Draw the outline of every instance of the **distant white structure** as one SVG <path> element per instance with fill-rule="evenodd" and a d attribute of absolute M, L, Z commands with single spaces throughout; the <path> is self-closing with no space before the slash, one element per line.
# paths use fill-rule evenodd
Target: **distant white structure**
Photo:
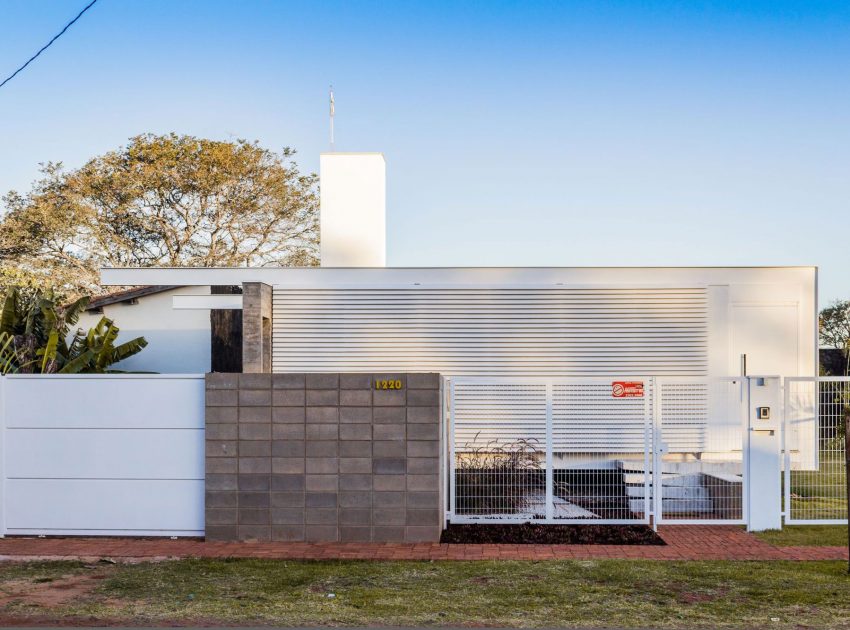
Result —
<path fill-rule="evenodd" d="M 320 156 L 321 198 L 321 267 L 386 267 L 386 203 L 385 199 L 386 179 L 386 166 L 383 153 L 338 153 L 325 153 Z"/>

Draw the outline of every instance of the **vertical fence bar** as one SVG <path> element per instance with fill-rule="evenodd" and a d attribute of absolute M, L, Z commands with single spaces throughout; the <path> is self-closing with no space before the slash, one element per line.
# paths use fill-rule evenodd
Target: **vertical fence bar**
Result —
<path fill-rule="evenodd" d="M 781 446 L 783 458 L 783 485 L 782 512 L 783 522 L 790 517 L 790 489 L 791 477 L 790 473 L 791 465 L 791 461 L 788 437 L 788 420 L 791 408 L 790 404 L 793 381 L 784 378 L 783 386 L 784 392 L 783 399 L 782 421 L 780 425 L 781 435 Z"/>
<path fill-rule="evenodd" d="M 656 377 L 650 377 L 649 382 L 652 399 L 645 401 L 644 457 L 644 480 L 645 486 L 644 491 L 645 519 L 656 527 L 653 507 L 655 492 L 654 483 L 655 479 L 653 459 L 654 449 L 653 435 L 657 401 L 660 395 Z"/>
<path fill-rule="evenodd" d="M 550 522 L 554 520 L 554 456 L 553 433 L 553 385 L 552 381 L 547 381 L 546 386 L 546 485 L 545 516 L 546 520 Z"/>
<path fill-rule="evenodd" d="M 662 494 L 662 478 L 663 468 L 661 462 L 661 449 L 663 441 L 662 432 L 663 431 L 661 414 L 660 412 L 663 393 L 663 380 L 656 379 L 655 383 L 658 388 L 658 394 L 653 401 L 653 438 L 652 451 L 653 455 L 652 476 L 653 525 L 656 530 L 659 523 L 663 521 Z"/>
<path fill-rule="evenodd" d="M 456 439 L 454 421 L 455 423 L 455 383 L 452 378 L 449 382 L 450 399 L 449 404 L 449 417 L 447 420 L 447 429 L 449 445 L 449 500 L 450 518 L 456 513 L 456 468 L 455 441 Z"/>
<path fill-rule="evenodd" d="M 846 506 L 848 521 L 848 573 L 850 573 L 850 413 L 845 413 L 844 432 L 844 438 L 845 480 L 845 488 Z"/>
<path fill-rule="evenodd" d="M 745 376 L 740 379 L 740 386 L 741 390 L 739 412 L 739 421 L 741 425 L 742 445 L 742 471 L 743 475 L 742 484 L 742 517 L 749 530 L 750 496 L 750 451 L 751 443 L 750 420 L 750 377 Z"/>

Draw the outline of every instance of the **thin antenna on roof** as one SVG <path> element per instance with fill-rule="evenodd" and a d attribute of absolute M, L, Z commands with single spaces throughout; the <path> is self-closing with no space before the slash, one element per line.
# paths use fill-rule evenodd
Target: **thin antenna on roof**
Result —
<path fill-rule="evenodd" d="M 330 134 L 330 150 L 332 153 L 335 149 L 334 134 L 334 117 L 335 111 L 334 96 L 333 87 L 334 86 L 330 85 L 329 94 L 329 112 Z"/>

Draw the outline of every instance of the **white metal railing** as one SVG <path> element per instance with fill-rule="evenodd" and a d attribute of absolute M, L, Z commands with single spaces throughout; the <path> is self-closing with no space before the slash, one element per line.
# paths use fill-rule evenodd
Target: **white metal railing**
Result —
<path fill-rule="evenodd" d="M 658 402 L 653 420 L 657 434 L 655 492 L 654 514 L 658 523 L 694 524 L 744 524 L 746 520 L 746 457 L 744 442 L 747 414 L 745 378 L 721 378 L 700 380 L 664 377 L 657 380 Z"/>
<path fill-rule="evenodd" d="M 448 517 L 452 522 L 545 523 L 573 524 L 694 523 L 742 524 L 746 517 L 746 465 L 744 447 L 746 408 L 742 378 L 714 379 L 651 377 L 603 377 L 575 379 L 454 377 L 447 380 L 448 400 L 449 482 Z M 616 395 L 617 383 L 636 390 Z"/>
<path fill-rule="evenodd" d="M 783 475 L 785 524 L 842 524 L 847 522 L 847 501 L 845 440 L 846 419 L 850 411 L 850 377 L 785 378 L 785 401 L 783 429 L 784 473 Z"/>

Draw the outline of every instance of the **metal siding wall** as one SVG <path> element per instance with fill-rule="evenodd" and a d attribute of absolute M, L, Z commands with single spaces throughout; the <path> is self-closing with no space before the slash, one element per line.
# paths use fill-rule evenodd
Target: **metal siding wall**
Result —
<path fill-rule="evenodd" d="M 435 371 L 447 376 L 532 376 L 655 375 L 706 376 L 707 372 L 708 337 L 707 293 L 704 286 L 673 288 L 354 288 L 316 289 L 275 287 L 274 294 L 274 372 L 311 372 L 358 371 L 362 372 Z"/>

